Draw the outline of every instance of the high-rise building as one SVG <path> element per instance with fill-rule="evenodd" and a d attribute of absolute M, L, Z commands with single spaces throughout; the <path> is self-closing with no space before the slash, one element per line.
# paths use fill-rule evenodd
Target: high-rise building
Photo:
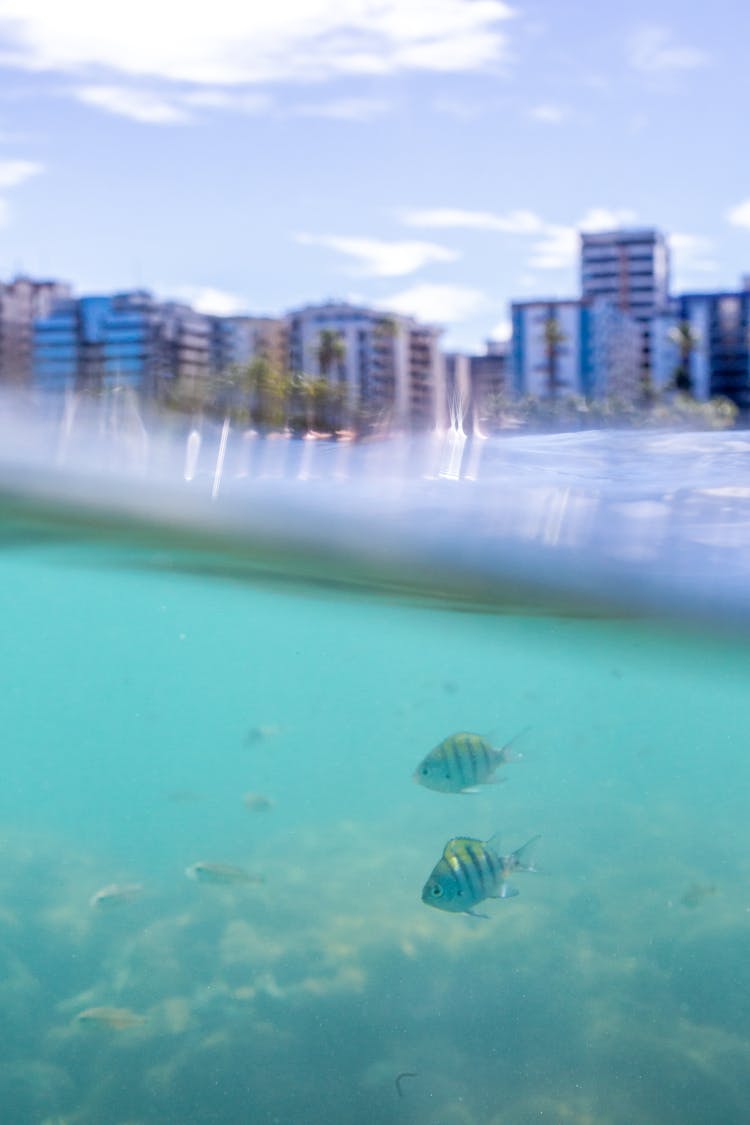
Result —
<path fill-rule="evenodd" d="M 668 311 L 655 317 L 652 324 L 654 384 L 661 389 L 672 386 L 682 376 L 683 385 L 687 383 L 692 394 L 701 401 L 718 396 L 727 396 L 742 410 L 750 410 L 750 289 L 744 288 L 738 291 L 685 294 L 674 298 Z"/>
<path fill-rule="evenodd" d="M 212 319 L 212 350 L 211 369 L 218 373 L 232 367 L 245 365 L 259 357 L 266 359 L 279 371 L 286 371 L 288 362 L 288 330 L 284 318 L 240 316 L 219 317 L 215 315 Z"/>
<path fill-rule="evenodd" d="M 584 300 L 605 299 L 630 315 L 641 326 L 642 336 L 641 368 L 644 375 L 651 369 L 650 330 L 652 318 L 667 307 L 669 296 L 669 251 L 665 237 L 654 228 L 581 233 L 581 293 Z"/>
<path fill-rule="evenodd" d="M 287 318 L 289 333 L 289 371 L 324 377 L 345 387 L 349 408 L 367 407 L 389 413 L 395 425 L 428 426 L 444 418 L 447 412 L 438 344 L 439 330 L 408 317 L 336 302 L 296 309 Z M 327 362 L 321 353 L 321 341 L 332 337 L 341 343 Z"/>
<path fill-rule="evenodd" d="M 653 229 L 622 230 L 581 234 L 581 292 L 583 299 L 605 298 L 645 325 L 656 312 L 667 307 L 669 291 L 669 251 L 664 235 Z"/>
<path fill-rule="evenodd" d="M 150 395 L 159 396 L 168 384 L 176 380 L 205 378 L 210 371 L 211 319 L 182 304 L 157 302 L 146 290 L 118 294 L 65 299 L 55 302 L 47 315 L 34 321 L 33 340 L 33 363 L 34 383 L 40 388 L 52 390 L 87 387 L 100 388 L 126 385 Z"/>
<path fill-rule="evenodd" d="M 559 300 L 514 302 L 511 308 L 512 321 L 511 366 L 512 385 L 515 393 L 544 398 L 577 394 L 595 398 L 608 394 L 631 399 L 637 392 L 640 374 L 641 331 L 637 322 L 609 300 Z"/>
<path fill-rule="evenodd" d="M 55 303 L 71 295 L 70 285 L 56 281 L 36 281 L 26 277 L 17 277 L 13 281 L 0 285 L 0 384 L 22 386 L 30 384 L 32 377 L 33 327 L 36 318 L 46 316 Z"/>

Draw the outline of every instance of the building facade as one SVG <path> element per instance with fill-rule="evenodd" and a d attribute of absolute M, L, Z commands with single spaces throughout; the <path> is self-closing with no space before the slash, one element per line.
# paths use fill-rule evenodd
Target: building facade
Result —
<path fill-rule="evenodd" d="M 66 298 L 55 302 L 47 315 L 35 320 L 33 330 L 33 374 L 35 386 L 45 390 L 94 389 L 128 386 L 150 396 L 159 397 L 177 380 L 206 379 L 210 372 L 212 337 L 211 318 L 183 304 L 156 301 L 149 292 L 138 290 L 113 295 Z"/>
<path fill-rule="evenodd" d="M 644 378 L 651 370 L 651 340 L 650 331 L 653 318 L 668 307 L 670 264 L 668 244 L 661 232 L 651 228 L 588 233 L 582 231 L 580 244 L 581 294 L 584 300 L 605 300 L 633 318 L 641 326 L 641 373 Z"/>
<path fill-rule="evenodd" d="M 637 321 L 608 300 L 559 300 L 514 302 L 511 308 L 512 330 L 510 374 L 512 387 L 516 394 L 545 398 L 575 394 L 590 397 L 613 395 L 623 398 L 634 398 L 639 388 L 642 334 Z"/>
<path fill-rule="evenodd" d="M 388 414 L 395 425 L 422 427 L 444 421 L 447 415 L 443 368 L 438 346 L 439 330 L 408 317 L 337 302 L 297 309 L 287 316 L 289 372 L 322 377 L 345 388 L 347 406 L 351 411 L 361 407 Z M 321 364 L 320 346 L 324 334 L 333 334 L 340 343 L 338 354 L 327 363 Z"/>
<path fill-rule="evenodd" d="M 37 281 L 24 277 L 18 277 L 8 283 L 0 284 L 0 385 L 27 386 L 32 383 L 34 323 L 37 318 L 46 316 L 57 302 L 71 297 L 71 287 L 65 283 L 54 281 Z"/>
<path fill-rule="evenodd" d="M 750 410 L 750 287 L 737 291 L 685 294 L 674 298 L 668 311 L 654 318 L 652 325 L 653 349 L 653 375 L 655 387 L 663 390 L 674 386 L 681 372 L 686 378 L 691 393 L 700 401 L 719 396 L 730 398 L 742 411 Z"/>

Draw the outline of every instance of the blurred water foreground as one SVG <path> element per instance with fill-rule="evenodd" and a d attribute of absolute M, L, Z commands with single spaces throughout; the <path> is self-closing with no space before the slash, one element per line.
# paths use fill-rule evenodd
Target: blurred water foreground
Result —
<path fill-rule="evenodd" d="M 414 596 L 509 604 L 551 600 L 594 612 L 603 605 L 719 619 L 736 624 L 748 615 L 750 485 L 748 432 L 596 431 L 544 435 L 467 436 L 457 424 L 446 430 L 358 443 L 292 439 L 205 421 L 195 425 L 181 417 L 144 419 L 132 398 L 112 396 L 108 401 L 71 400 L 49 406 L 45 416 L 5 401 L 0 412 L 0 496 L 14 521 L 35 523 L 38 534 L 51 534 L 61 522 L 122 540 L 167 538 L 197 552 L 231 549 L 224 564 L 259 577 L 367 585 Z"/>
<path fill-rule="evenodd" d="M 453 428 L 423 436 L 358 443 L 293 440 L 176 418 L 164 429 L 125 399 L 32 415 L 6 403 L 0 413 L 0 663 L 4 767 L 0 798 L 0 1001 L 6 1033 L 0 1066 L 0 1120 L 19 1125 L 324 1125 L 494 1125 L 538 1122 L 741 1125 L 750 1099 L 748 754 L 748 435 L 737 433 L 595 432 L 482 439 Z M 538 835 L 538 873 L 513 873 L 514 898 L 481 900 L 487 920 L 427 908 L 421 891 L 452 837 L 486 841 L 500 833 L 504 856 Z M 433 791 L 411 780 L 425 754 L 459 730 L 517 750 L 478 794 Z"/>

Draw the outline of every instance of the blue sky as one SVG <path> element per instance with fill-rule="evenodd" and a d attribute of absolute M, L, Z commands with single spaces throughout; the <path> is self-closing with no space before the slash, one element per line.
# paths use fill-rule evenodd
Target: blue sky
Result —
<path fill-rule="evenodd" d="M 578 228 L 656 224 L 673 238 L 673 290 L 734 288 L 750 269 L 749 6 L 742 0 L 711 3 L 635 0 L 626 6 L 575 0 L 337 0 L 276 0 L 276 4 L 140 0 L 114 6 L 86 0 L 0 0 L 0 277 L 18 272 L 69 279 L 80 293 L 144 286 L 213 312 L 274 313 L 331 296 L 385 306 L 446 325 L 445 345 L 470 350 L 507 331 L 508 302 L 515 297 L 574 295 Z"/>

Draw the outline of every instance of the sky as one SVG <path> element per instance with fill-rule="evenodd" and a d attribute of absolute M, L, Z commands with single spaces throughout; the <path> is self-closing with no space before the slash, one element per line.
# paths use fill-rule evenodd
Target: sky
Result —
<path fill-rule="evenodd" d="M 132 0 L 118 6 L 83 0 L 0 0 L 0 279 L 22 273 L 68 280 L 79 294 L 143 287 L 211 313 L 273 315 L 333 297 L 401 312 L 444 326 L 444 347 L 481 352 L 487 339 L 507 337 L 510 300 L 577 295 L 578 230 L 655 225 L 671 238 L 673 292 L 737 288 L 750 267 L 750 66 L 750 5 L 744 0 L 633 0 L 627 5 L 574 0 L 282 0 L 262 5 L 256 1 Z"/>

